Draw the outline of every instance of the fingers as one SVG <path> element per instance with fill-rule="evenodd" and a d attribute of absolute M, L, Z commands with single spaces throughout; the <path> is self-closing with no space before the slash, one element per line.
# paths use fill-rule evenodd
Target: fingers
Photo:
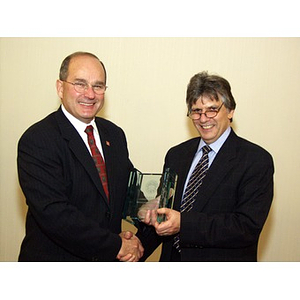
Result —
<path fill-rule="evenodd" d="M 159 208 L 158 210 L 157 208 L 157 213 L 160 214 L 166 214 L 166 215 L 170 213 L 170 209 L 166 208 Z"/>
<path fill-rule="evenodd" d="M 122 243 L 121 248 L 117 256 L 117 259 L 121 261 L 134 262 L 138 261 L 143 255 L 144 253 L 144 249 L 140 241 L 132 232 L 128 231 L 119 234 L 122 240 Z"/>
<path fill-rule="evenodd" d="M 145 216 L 143 222 L 146 224 L 150 225 L 151 223 L 151 216 L 150 215 L 151 211 L 149 210 L 147 210 L 145 214 Z"/>
<path fill-rule="evenodd" d="M 146 216 L 148 210 L 156 210 L 158 208 L 159 204 L 159 202 L 160 196 L 154 199 L 150 200 L 141 206 L 137 214 L 140 220 L 144 222 L 144 220 Z"/>
<path fill-rule="evenodd" d="M 180 213 L 174 210 L 167 208 L 158 208 L 160 209 L 155 209 L 144 211 L 143 212 L 143 217 L 142 221 L 146 224 L 148 225 L 152 225 L 155 229 L 158 235 L 171 235 L 179 232 L 180 224 Z M 165 214 L 166 216 L 166 221 L 159 223 L 157 221 L 157 215 L 160 214 Z"/>
<path fill-rule="evenodd" d="M 160 224 L 156 222 L 154 226 L 155 226 L 156 233 L 161 236 L 177 234 L 180 230 L 180 213 L 177 211 L 170 209 L 164 208 L 156 210 L 158 213 L 167 215 L 166 216 L 166 221 L 165 221 L 161 223 Z"/>
<path fill-rule="evenodd" d="M 133 237 L 135 235 L 130 231 L 124 231 L 119 234 L 119 235 L 124 238 L 127 239 L 129 239 Z"/>
<path fill-rule="evenodd" d="M 149 225 L 153 225 L 154 223 L 154 221 L 156 217 L 157 216 L 155 211 L 153 210 L 147 210 L 145 214 L 144 215 L 144 219 L 142 220 L 145 224 Z"/>
<path fill-rule="evenodd" d="M 130 253 L 126 255 L 122 257 L 123 256 L 118 255 L 117 258 L 118 259 L 122 262 L 130 262 L 134 260 L 136 258 Z"/>
<path fill-rule="evenodd" d="M 158 225 L 157 220 L 157 215 L 159 214 L 163 214 L 168 210 L 164 208 L 160 208 L 162 209 L 152 210 L 147 210 L 144 215 L 143 222 L 148 225 L 156 226 Z"/>
<path fill-rule="evenodd" d="M 153 225 L 154 227 L 157 226 L 158 222 L 157 224 L 157 210 L 154 210 L 150 211 L 150 221 L 149 225 Z"/>

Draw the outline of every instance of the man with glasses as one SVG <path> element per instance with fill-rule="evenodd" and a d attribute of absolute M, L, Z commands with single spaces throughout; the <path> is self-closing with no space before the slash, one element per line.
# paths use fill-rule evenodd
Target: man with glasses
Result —
<path fill-rule="evenodd" d="M 103 106 L 106 87 L 106 72 L 103 64 L 94 54 L 83 52 L 77 52 L 65 58 L 61 66 L 59 78 L 56 83 L 57 93 L 63 103 L 58 110 L 32 126 L 24 133 L 19 142 L 18 149 L 18 163 L 19 181 L 25 196 L 28 207 L 26 223 L 26 235 L 21 246 L 19 261 L 138 261 L 143 254 L 143 248 L 138 238 L 132 232 L 121 232 L 122 209 L 126 195 L 127 184 L 130 172 L 133 166 L 129 158 L 125 134 L 119 127 L 107 120 L 96 116 Z"/>
<path fill-rule="evenodd" d="M 273 197 L 273 179 L 274 167 L 271 155 L 259 146 L 237 136 L 230 125 L 232 121 L 236 104 L 231 92 L 231 87 L 227 80 L 219 76 L 202 72 L 193 76 L 188 84 L 186 101 L 188 109 L 188 116 L 199 133 L 200 137 L 191 139 L 170 149 L 165 158 L 164 168 L 170 168 L 178 174 L 177 186 L 173 209 L 162 208 L 157 210 L 150 207 L 144 216 L 144 227 L 139 231 L 147 233 L 147 240 L 140 236 L 145 249 L 145 258 L 162 242 L 161 261 L 257 261 L 257 247 L 259 236 L 267 217 Z M 157 220 L 157 214 L 166 214 L 166 221 L 159 224 Z"/>

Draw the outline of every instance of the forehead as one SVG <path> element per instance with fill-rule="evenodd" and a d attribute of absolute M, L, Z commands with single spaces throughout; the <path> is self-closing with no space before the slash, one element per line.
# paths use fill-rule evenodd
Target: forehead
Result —
<path fill-rule="evenodd" d="M 216 100 L 215 98 L 203 95 L 204 96 L 200 96 L 192 106 L 192 108 L 202 108 L 215 107 L 219 105 L 220 105 L 221 101 L 220 100 Z"/>
<path fill-rule="evenodd" d="M 104 75 L 104 70 L 100 62 L 96 58 L 88 56 L 78 56 L 71 59 L 68 72 L 69 76 L 75 78 L 89 79 L 93 78 L 93 80 L 104 80 L 105 74 Z"/>

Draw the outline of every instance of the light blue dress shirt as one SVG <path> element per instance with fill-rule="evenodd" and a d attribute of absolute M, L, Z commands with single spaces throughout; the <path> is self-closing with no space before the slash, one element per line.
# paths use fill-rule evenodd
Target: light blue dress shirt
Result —
<path fill-rule="evenodd" d="M 209 145 L 209 147 L 213 150 L 211 151 L 210 151 L 208 155 L 209 159 L 209 167 L 210 167 L 218 152 L 228 137 L 231 131 L 231 127 L 228 127 L 225 131 L 216 141 Z M 192 173 L 202 156 L 202 148 L 207 144 L 201 139 L 196 153 L 195 155 L 192 163 L 185 183 L 182 197 L 183 197 L 187 185 Z"/>

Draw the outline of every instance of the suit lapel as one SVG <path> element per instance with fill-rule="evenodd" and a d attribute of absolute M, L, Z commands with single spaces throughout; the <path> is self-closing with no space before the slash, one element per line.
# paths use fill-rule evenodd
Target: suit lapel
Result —
<path fill-rule="evenodd" d="M 179 210 L 180 210 L 180 206 L 182 197 L 183 195 L 183 191 L 186 179 L 191 165 L 200 142 L 200 137 L 192 140 L 191 139 L 191 144 L 184 148 L 184 152 L 180 153 L 180 158 L 176 163 L 174 167 L 178 170 L 178 174 L 181 174 L 179 175 L 177 184 L 175 200 L 174 205 L 174 209 Z"/>
<path fill-rule="evenodd" d="M 230 172 L 234 165 L 233 161 L 236 156 L 236 135 L 232 130 L 229 136 L 219 151 L 212 164 L 209 169 L 207 174 L 203 181 L 203 183 L 200 188 L 196 201 L 197 210 L 201 211 L 205 206 L 214 192 L 219 186 L 228 172 Z"/>
<path fill-rule="evenodd" d="M 74 154 L 78 160 L 86 170 L 90 177 L 92 181 L 95 185 L 102 196 L 103 199 L 106 199 L 105 193 L 104 191 L 96 168 L 88 150 L 85 145 L 80 136 L 74 127 L 65 116 L 60 108 L 57 112 L 56 116 L 63 138 L 68 141 L 69 148 Z"/>

